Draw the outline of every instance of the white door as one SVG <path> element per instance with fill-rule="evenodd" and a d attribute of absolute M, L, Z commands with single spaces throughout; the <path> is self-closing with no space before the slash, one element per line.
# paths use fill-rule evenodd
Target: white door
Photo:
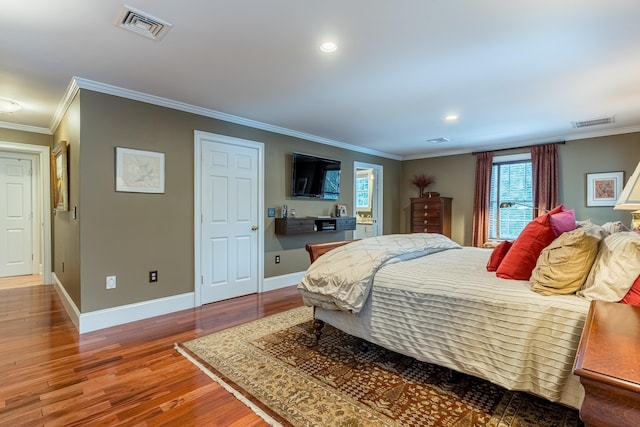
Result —
<path fill-rule="evenodd" d="M 383 231 L 383 166 L 379 165 L 359 162 L 354 162 L 354 203 L 356 215 L 356 231 L 353 237 L 358 239 L 382 235 Z"/>
<path fill-rule="evenodd" d="M 32 211 L 32 163 L 31 159 L 0 157 L 0 230 L 1 234 L 0 261 L 0 277 L 32 274 L 33 270 Z"/>
<path fill-rule="evenodd" d="M 261 230 L 260 226 L 262 159 L 261 144 L 219 136 L 201 137 L 201 169 L 201 233 L 200 237 L 201 275 L 200 304 L 203 304 L 258 292 L 260 281 L 260 254 L 259 247 Z"/>

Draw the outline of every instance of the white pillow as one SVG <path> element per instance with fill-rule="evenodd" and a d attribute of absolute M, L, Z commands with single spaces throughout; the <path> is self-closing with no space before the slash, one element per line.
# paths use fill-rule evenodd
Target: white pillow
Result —
<path fill-rule="evenodd" d="M 575 294 L 590 300 L 599 300 L 611 302 L 618 302 L 625 296 L 640 273 L 640 234 L 633 232 L 619 232 L 607 236 L 600 244 L 598 254 L 591 270 L 581 290 Z"/>
<path fill-rule="evenodd" d="M 602 225 L 603 228 L 610 234 L 616 233 L 618 232 L 629 231 L 629 228 L 624 225 L 621 221 L 617 221 L 615 222 L 608 222 Z"/>

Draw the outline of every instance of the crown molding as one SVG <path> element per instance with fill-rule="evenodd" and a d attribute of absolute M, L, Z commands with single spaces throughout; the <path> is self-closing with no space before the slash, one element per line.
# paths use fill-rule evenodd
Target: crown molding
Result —
<path fill-rule="evenodd" d="M 54 133 L 71 103 L 78 92 L 80 88 L 75 78 L 73 78 L 69 84 L 67 88 L 61 101 L 58 106 L 50 124 L 50 130 L 52 134 Z"/>
<path fill-rule="evenodd" d="M 51 129 L 55 129 L 79 89 L 84 89 L 164 107 L 249 127 L 302 139 L 348 150 L 395 160 L 402 160 L 401 156 L 329 139 L 261 122 L 248 119 L 214 110 L 148 94 L 74 76 L 58 108 L 51 125 Z"/>
<path fill-rule="evenodd" d="M 0 128 L 12 129 L 15 130 L 41 134 L 52 135 L 52 133 L 49 128 L 38 127 L 6 122 L 0 121 Z"/>
<path fill-rule="evenodd" d="M 525 146 L 531 146 L 543 144 L 547 144 L 560 141 L 573 141 L 631 133 L 640 132 L 640 125 L 617 128 L 611 128 L 571 134 L 550 138 L 530 140 L 525 140 L 495 145 L 470 148 L 464 147 L 456 149 L 444 150 L 429 153 L 415 154 L 403 156 L 401 160 L 415 160 L 427 158 L 441 157 L 453 155 L 469 154 L 473 152 L 503 150 L 521 148 Z"/>

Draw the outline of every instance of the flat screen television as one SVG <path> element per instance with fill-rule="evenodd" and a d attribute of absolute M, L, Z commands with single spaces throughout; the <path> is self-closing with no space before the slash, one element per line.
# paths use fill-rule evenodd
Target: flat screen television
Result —
<path fill-rule="evenodd" d="M 332 200 L 338 200 L 340 191 L 340 181 L 341 163 L 340 161 L 294 152 L 292 155 L 292 175 L 291 192 L 293 197 L 299 197 Z"/>

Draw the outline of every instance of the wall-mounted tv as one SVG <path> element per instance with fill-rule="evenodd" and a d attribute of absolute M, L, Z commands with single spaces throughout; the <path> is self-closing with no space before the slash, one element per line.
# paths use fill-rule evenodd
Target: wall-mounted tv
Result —
<path fill-rule="evenodd" d="M 335 200 L 339 199 L 341 163 L 340 161 L 294 152 L 292 155 L 292 171 L 291 194 L 294 197 L 300 197 L 320 199 Z"/>

